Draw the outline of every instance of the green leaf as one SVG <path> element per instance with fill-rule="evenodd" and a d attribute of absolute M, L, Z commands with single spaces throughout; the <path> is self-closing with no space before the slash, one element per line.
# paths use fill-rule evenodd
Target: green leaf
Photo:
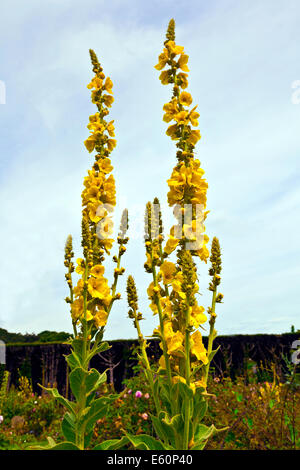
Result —
<path fill-rule="evenodd" d="M 113 450 L 120 449 L 126 445 L 127 443 L 128 445 L 129 439 L 125 436 L 120 439 L 114 439 L 105 441 L 100 444 L 96 445 L 92 450 Z"/>
<path fill-rule="evenodd" d="M 103 342 L 99 344 L 96 341 L 93 346 L 90 352 L 87 357 L 87 362 L 89 363 L 94 356 L 111 348 L 111 347 L 107 342 Z"/>
<path fill-rule="evenodd" d="M 217 431 L 214 425 L 212 425 L 209 427 L 203 424 L 198 424 L 196 428 L 195 435 L 194 437 L 195 443 L 199 441 L 203 441 L 206 440 L 213 435 Z"/>
<path fill-rule="evenodd" d="M 166 409 L 168 414 L 171 414 L 171 408 L 170 389 L 168 385 L 169 384 L 164 383 L 163 378 L 162 380 L 159 376 L 155 379 L 160 382 L 159 383 L 160 391 L 158 396 L 159 396 L 163 404 L 165 409 Z"/>
<path fill-rule="evenodd" d="M 106 372 L 105 372 L 101 374 L 95 369 L 91 369 L 88 373 L 86 380 L 86 393 L 89 394 L 93 391 L 97 389 L 101 384 L 106 382 L 107 379 Z"/>
<path fill-rule="evenodd" d="M 211 352 L 208 357 L 209 363 L 211 362 L 213 358 L 220 348 L 220 344 L 217 348 L 217 349 L 211 351 Z"/>
<path fill-rule="evenodd" d="M 135 448 L 143 450 L 161 450 L 170 449 L 170 447 L 168 446 L 164 446 L 164 445 L 161 441 L 157 440 L 153 437 L 145 434 L 141 434 L 136 436 L 129 434 L 126 433 L 126 436 L 131 443 L 132 443 Z"/>
<path fill-rule="evenodd" d="M 86 424 L 86 430 L 89 431 L 92 429 L 95 422 L 103 417 L 107 411 L 107 408 L 110 403 L 115 400 L 115 396 L 111 397 L 101 397 L 91 403 L 91 405 L 85 417 L 84 416 L 84 421 Z"/>
<path fill-rule="evenodd" d="M 83 339 L 79 339 L 77 338 L 72 340 L 71 345 L 72 348 L 78 357 L 80 362 L 81 363 L 82 363 L 82 359 L 83 343 Z"/>
<path fill-rule="evenodd" d="M 37 445 L 29 446 L 29 449 L 32 450 L 46 450 L 56 445 L 56 443 L 53 438 L 49 437 L 47 437 L 48 444 L 42 445 Z"/>
<path fill-rule="evenodd" d="M 190 450 L 203 450 L 205 448 L 207 441 L 200 441 L 198 444 L 198 442 L 193 446 L 192 446 Z"/>
<path fill-rule="evenodd" d="M 73 413 L 66 413 L 63 419 L 61 426 L 63 434 L 66 440 L 70 442 L 75 443 L 76 441 L 75 427 L 76 425 L 75 421 L 75 417 Z"/>
<path fill-rule="evenodd" d="M 73 350 L 72 353 L 68 355 L 64 355 L 65 358 L 69 366 L 70 366 L 71 370 L 77 368 L 75 367 L 81 366 L 79 357 L 77 355 Z"/>
<path fill-rule="evenodd" d="M 69 378 L 72 391 L 75 397 L 78 401 L 82 393 L 88 395 L 98 388 L 100 384 L 106 382 L 106 374 L 105 372 L 101 374 L 95 369 L 92 369 L 88 371 L 85 370 L 81 367 L 76 367 L 71 373 Z"/>
<path fill-rule="evenodd" d="M 56 444 L 54 440 L 48 437 L 47 436 L 48 444 L 44 446 L 31 446 L 30 449 L 33 450 L 81 450 L 72 442 L 65 441 L 57 444 Z"/>
<path fill-rule="evenodd" d="M 162 425 L 164 430 L 168 436 L 168 438 L 170 441 L 172 446 L 175 447 L 176 445 L 176 437 L 182 435 L 182 434 L 184 430 L 184 422 L 180 414 L 175 415 L 171 419 L 166 413 L 162 412 L 161 412 L 159 416 L 160 416 Z M 164 417 L 163 415 L 162 413 L 164 413 Z"/>
<path fill-rule="evenodd" d="M 156 434 L 161 440 L 166 441 L 168 440 L 173 444 L 172 440 L 174 440 L 174 433 L 173 431 L 173 435 L 169 436 L 167 431 L 166 433 L 160 419 L 159 418 L 155 416 L 150 414 L 150 417 Z M 164 413 L 165 415 L 165 412 L 162 412 L 159 414 Z"/>
<path fill-rule="evenodd" d="M 80 450 L 78 446 L 71 442 L 66 441 L 61 443 L 55 445 L 55 446 L 49 448 L 49 450 Z"/>
<path fill-rule="evenodd" d="M 77 401 L 79 401 L 79 400 L 81 396 L 85 391 L 85 382 L 88 372 L 86 371 L 81 367 L 77 367 L 71 372 L 69 377 L 70 385 L 72 391 Z"/>
<path fill-rule="evenodd" d="M 193 415 L 194 419 L 198 421 L 199 422 L 202 420 L 206 413 L 208 407 L 207 400 L 205 400 L 202 396 L 202 395 L 196 393 L 195 395 L 194 404 L 194 410 Z"/>
<path fill-rule="evenodd" d="M 209 426 L 211 427 L 206 426 L 203 424 L 197 424 L 196 429 L 194 437 L 194 442 L 195 440 L 194 446 L 190 449 L 195 450 L 201 450 L 201 446 L 205 440 L 205 444 L 208 439 L 215 434 L 224 431 L 228 429 L 228 427 L 223 428 L 219 429 L 216 429 L 214 425 Z"/>
<path fill-rule="evenodd" d="M 58 400 L 57 401 L 66 407 L 70 412 L 74 412 L 75 408 L 75 404 L 71 402 L 59 394 L 58 390 L 55 388 L 47 388 L 39 384 L 38 384 L 40 387 L 47 391 L 51 393 L 54 398 Z"/>
<path fill-rule="evenodd" d="M 185 397 L 191 400 L 193 399 L 193 395 L 194 395 L 193 391 L 186 383 L 180 382 L 178 384 L 180 393 L 182 397 Z"/>

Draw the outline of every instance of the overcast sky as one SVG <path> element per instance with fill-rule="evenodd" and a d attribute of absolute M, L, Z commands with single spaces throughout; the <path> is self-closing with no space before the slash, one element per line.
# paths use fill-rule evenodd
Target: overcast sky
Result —
<path fill-rule="evenodd" d="M 225 304 L 218 305 L 217 327 L 219 334 L 279 333 L 289 331 L 292 324 L 300 328 L 299 314 L 300 260 L 299 250 L 300 164 L 300 94 L 297 82 L 300 78 L 300 2 L 296 0 L 189 1 L 177 0 L 122 1 L 34 0 L 20 1 L 12 0 L 1 5 L 0 98 L 0 193 L 1 202 L 0 326 L 12 331 L 37 333 L 44 329 L 72 331 L 68 308 L 63 299 L 68 293 L 64 278 L 64 242 L 70 232 L 74 237 L 76 257 L 80 256 L 81 195 L 83 179 L 93 160 L 82 144 L 88 135 L 88 116 L 96 111 L 86 87 L 92 76 L 88 50 L 92 47 L 114 84 L 115 101 L 110 114 L 115 121 L 117 145 L 112 157 L 117 187 L 118 215 L 125 206 L 129 208 L 131 226 L 128 250 L 123 259 L 126 275 L 131 274 L 136 278 L 140 297 L 140 308 L 147 319 L 143 323 L 143 332 L 149 336 L 158 322 L 148 307 L 146 288 L 151 279 L 143 267 L 145 260 L 141 221 L 146 201 L 159 196 L 168 227 L 173 221 L 166 207 L 167 181 L 176 161 L 174 144 L 165 134 L 166 124 L 162 122 L 162 105 L 170 99 L 171 88 L 162 86 L 155 68 L 169 19 L 175 18 L 177 43 L 184 46 L 189 58 L 190 76 L 188 90 L 198 105 L 202 138 L 196 148 L 209 184 L 207 234 L 219 237 L 223 253 L 222 290 Z M 136 332 L 127 316 L 127 304 L 124 293 L 126 276 L 122 276 L 120 286 L 123 300 L 115 303 L 106 332 L 106 339 L 133 338 Z M 199 265 L 201 301 L 206 308 L 209 304 L 207 265 Z M 5 105 L 3 93 L 6 86 Z"/>

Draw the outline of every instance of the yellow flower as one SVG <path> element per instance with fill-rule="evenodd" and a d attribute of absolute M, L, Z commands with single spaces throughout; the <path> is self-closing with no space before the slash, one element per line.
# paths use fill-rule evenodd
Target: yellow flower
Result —
<path fill-rule="evenodd" d="M 104 158 L 106 159 L 100 159 L 102 160 L 98 161 L 99 171 L 100 171 L 106 174 L 110 173 L 113 169 L 113 167 L 109 158 Z"/>
<path fill-rule="evenodd" d="M 167 85 L 169 83 L 171 76 L 171 71 L 169 70 L 165 70 L 167 71 L 162 71 L 159 77 L 160 80 L 163 85 Z"/>
<path fill-rule="evenodd" d="M 192 309 L 190 318 L 192 326 L 193 326 L 196 328 L 198 328 L 200 324 L 202 324 L 206 322 L 207 321 L 207 317 L 206 316 L 204 313 L 205 310 L 203 306 L 200 306 L 196 304 L 192 306 Z"/>
<path fill-rule="evenodd" d="M 98 278 L 91 277 L 88 281 L 88 290 L 90 294 L 93 298 L 105 299 L 110 293 L 110 289 L 105 278 L 102 277 Z"/>
<path fill-rule="evenodd" d="M 103 80 L 102 81 L 99 77 L 95 76 L 87 86 L 88 89 L 96 88 L 94 89 L 98 90 L 102 88 Z"/>
<path fill-rule="evenodd" d="M 114 139 L 108 139 L 107 142 L 108 151 L 110 152 L 116 147 L 117 141 Z"/>
<path fill-rule="evenodd" d="M 110 136 L 113 137 L 115 136 L 114 129 L 115 129 L 113 124 L 114 122 L 114 120 L 111 121 L 107 124 L 106 129 Z"/>
<path fill-rule="evenodd" d="M 85 145 L 87 149 L 90 153 L 94 150 L 97 138 L 96 139 L 96 135 L 91 135 L 84 141 L 84 145 Z"/>
<path fill-rule="evenodd" d="M 185 54 L 181 54 L 180 58 L 179 59 L 177 64 L 179 68 L 181 68 L 184 72 L 188 72 L 189 70 L 188 66 L 186 65 L 188 61 L 189 56 Z"/>
<path fill-rule="evenodd" d="M 200 132 L 200 130 L 192 130 L 187 140 L 188 142 L 194 146 L 195 146 L 198 141 L 199 141 L 201 137 Z"/>
<path fill-rule="evenodd" d="M 161 272 L 163 279 L 165 285 L 170 284 L 176 272 L 176 267 L 174 263 L 166 261 L 164 261 L 160 268 L 160 272 Z"/>
<path fill-rule="evenodd" d="M 163 297 L 160 299 L 162 310 L 164 315 L 166 315 L 170 318 L 171 318 L 172 312 L 172 304 L 168 297 Z"/>
<path fill-rule="evenodd" d="M 196 105 L 191 111 L 189 115 L 189 119 L 192 125 L 192 126 L 197 127 L 199 124 L 198 119 L 200 116 L 200 114 L 194 110 L 198 107 Z"/>
<path fill-rule="evenodd" d="M 184 377 L 177 375 L 175 376 L 173 376 L 172 379 L 173 384 L 180 382 L 185 383 L 186 383 L 186 379 Z"/>
<path fill-rule="evenodd" d="M 172 138 L 172 140 L 176 140 L 180 138 L 179 137 L 178 138 L 177 133 L 179 129 L 177 124 L 175 124 L 170 126 L 169 126 L 166 132 L 166 134 Z"/>
<path fill-rule="evenodd" d="M 94 317 L 94 321 L 97 328 L 102 327 L 100 326 L 105 326 L 107 321 L 108 315 L 108 313 L 103 309 L 96 311 Z"/>
<path fill-rule="evenodd" d="M 102 202 L 94 202 L 89 204 L 88 203 L 87 209 L 88 207 L 88 215 L 91 221 L 95 223 L 98 223 L 101 219 L 102 217 L 100 216 L 99 209 L 102 204 L 100 203 Z"/>
<path fill-rule="evenodd" d="M 91 202 L 97 202 L 99 198 L 99 187 L 97 186 L 90 186 L 88 190 L 86 191 L 85 195 L 88 201 L 89 200 Z"/>
<path fill-rule="evenodd" d="M 177 77 L 179 84 L 183 90 L 184 89 L 187 88 L 188 84 L 187 76 L 189 76 L 185 73 L 182 72 L 178 74 Z"/>
<path fill-rule="evenodd" d="M 92 313 L 88 310 L 86 312 L 86 321 L 89 321 L 93 319 L 93 317 Z M 84 314 L 82 314 L 81 317 L 84 321 L 85 318 L 84 317 Z"/>
<path fill-rule="evenodd" d="M 104 104 L 108 107 L 111 107 L 113 102 L 114 102 L 114 100 L 113 96 L 111 96 L 106 94 L 102 96 Z"/>
<path fill-rule="evenodd" d="M 111 81 L 110 77 L 107 77 L 104 84 L 104 88 L 108 93 L 112 94 L 112 90 L 113 84 L 112 79 Z"/>
<path fill-rule="evenodd" d="M 148 297 L 151 299 L 154 295 L 154 284 L 155 283 L 151 282 L 148 287 L 147 290 Z"/>
<path fill-rule="evenodd" d="M 184 351 L 183 344 L 184 338 L 183 334 L 179 331 L 175 332 L 171 337 L 166 340 L 168 350 L 168 354 L 176 355 L 180 355 L 181 356 Z"/>
<path fill-rule="evenodd" d="M 198 255 L 200 259 L 206 263 L 207 263 L 207 259 L 208 259 L 210 254 L 209 251 L 206 246 L 203 246 L 201 249 L 196 251 L 197 257 Z"/>
<path fill-rule="evenodd" d="M 159 61 L 157 65 L 155 65 L 155 68 L 158 70 L 162 70 L 165 66 L 169 59 L 168 54 L 168 52 L 166 48 L 164 48 L 164 51 L 160 54 L 158 59 Z"/>
<path fill-rule="evenodd" d="M 206 389 L 207 386 L 205 377 L 202 377 L 201 379 L 191 383 L 190 386 L 194 393 L 195 393 L 196 389 L 201 387 L 202 388 Z"/>
<path fill-rule="evenodd" d="M 99 119 L 99 115 L 94 115 L 89 117 L 90 121 L 88 125 L 87 124 L 87 128 L 93 132 L 97 132 L 101 133 L 105 130 L 105 126 L 101 123 Z M 94 117 L 96 116 L 97 118 L 95 119 Z"/>
<path fill-rule="evenodd" d="M 179 241 L 178 239 L 170 235 L 165 246 L 164 251 L 165 253 L 170 254 L 175 250 L 178 245 Z"/>
<path fill-rule="evenodd" d="M 179 111 L 178 104 L 178 102 L 176 98 L 173 98 L 171 102 L 167 103 L 163 106 L 163 109 L 165 112 L 163 119 L 165 122 L 170 122 Z"/>
<path fill-rule="evenodd" d="M 202 340 L 202 336 L 200 332 L 199 331 L 195 331 L 191 336 L 191 353 L 195 355 L 197 359 L 206 364 L 208 363 L 207 352 L 203 344 Z"/>
<path fill-rule="evenodd" d="M 115 181 L 113 175 L 110 175 L 104 183 L 103 186 L 103 190 L 101 195 L 101 199 L 103 203 L 113 206 L 116 204 L 116 194 Z"/>
<path fill-rule="evenodd" d="M 179 55 L 180 54 L 184 51 L 184 48 L 185 47 L 176 45 L 174 41 L 170 40 L 165 44 L 169 52 L 169 54 Z"/>
<path fill-rule="evenodd" d="M 101 245 L 107 253 L 108 254 L 110 254 L 110 251 L 113 245 L 114 239 L 110 239 L 108 238 L 106 239 L 101 239 L 100 241 Z"/>
<path fill-rule="evenodd" d="M 159 369 L 166 369 L 166 366 L 165 359 L 164 355 L 162 355 L 159 360 L 158 365 L 159 363 Z"/>
<path fill-rule="evenodd" d="M 180 111 L 179 113 L 174 116 L 174 118 L 177 122 L 178 125 L 184 125 L 188 123 L 188 112 L 186 111 Z"/>
<path fill-rule="evenodd" d="M 179 96 L 179 101 L 182 105 L 186 106 L 190 106 L 193 100 L 191 94 L 187 92 L 181 92 L 181 94 Z"/>
<path fill-rule="evenodd" d="M 179 271 L 176 275 L 171 284 L 174 291 L 178 294 L 181 299 L 185 299 L 186 298 L 186 294 L 182 291 L 183 275 L 181 271 Z"/>
<path fill-rule="evenodd" d="M 84 283 L 83 279 L 82 278 L 78 280 L 77 285 L 73 288 L 73 292 L 75 296 L 76 297 L 77 297 L 81 296 L 83 291 Z"/>
<path fill-rule="evenodd" d="M 97 224 L 97 228 L 96 232 L 98 237 L 101 239 L 108 239 L 113 232 L 113 222 L 111 218 L 109 217 L 105 217 Z"/>
<path fill-rule="evenodd" d="M 81 274 L 83 274 L 85 271 L 85 264 L 83 259 L 82 258 L 78 258 L 77 261 L 76 273 Z"/>
<path fill-rule="evenodd" d="M 104 273 L 104 266 L 99 264 L 98 264 L 94 266 L 93 267 L 90 272 L 91 275 L 96 278 L 102 276 Z"/>
<path fill-rule="evenodd" d="M 71 312 L 72 320 L 74 321 L 78 320 L 81 316 L 83 311 L 84 302 L 83 297 L 79 297 L 79 298 L 75 300 L 72 304 L 71 308 Z"/>

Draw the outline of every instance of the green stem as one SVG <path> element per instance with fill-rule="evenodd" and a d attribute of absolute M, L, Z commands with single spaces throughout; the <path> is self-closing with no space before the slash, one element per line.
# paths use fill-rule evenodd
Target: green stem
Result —
<path fill-rule="evenodd" d="M 187 303 L 185 333 L 185 374 L 186 384 L 190 387 L 190 333 L 189 329 L 190 317 L 190 308 L 188 298 Z M 188 450 L 189 440 L 190 416 L 190 400 L 187 396 L 185 399 L 185 409 L 184 413 L 185 417 L 184 424 L 183 449 L 184 450 Z"/>
<path fill-rule="evenodd" d="M 167 352 L 167 347 L 164 335 L 163 315 L 160 300 L 157 295 L 156 298 L 155 302 L 158 310 L 159 316 L 160 325 L 162 342 L 163 348 L 163 352 L 165 360 L 168 380 L 170 388 L 171 388 L 172 384 L 172 377 L 170 363 L 169 356 Z M 152 263 L 152 267 L 153 281 L 155 287 L 158 287 L 158 285 L 155 267 Z"/>
<path fill-rule="evenodd" d="M 159 401 L 157 396 L 154 390 L 153 379 L 153 375 L 148 358 L 145 347 L 145 341 L 141 332 L 139 322 L 137 319 L 136 311 L 134 311 L 135 319 L 135 324 L 137 329 L 140 346 L 141 351 L 145 366 L 145 374 L 148 381 L 155 404 L 156 410 L 158 415 L 160 411 L 161 410 Z"/>
<path fill-rule="evenodd" d="M 117 284 L 119 275 L 115 273 L 114 277 L 114 281 L 111 287 L 112 297 L 112 299 L 109 306 L 107 310 L 108 316 L 110 312 L 114 301 L 114 299 L 116 292 Z M 119 249 L 117 261 L 117 269 L 121 268 L 120 267 L 122 253 L 121 252 L 121 247 L 120 245 Z"/>
<path fill-rule="evenodd" d="M 86 366 L 85 361 L 86 363 L 87 349 L 87 287 L 88 267 L 88 259 L 86 256 L 85 262 L 84 283 L 83 299 L 84 301 L 83 309 L 84 309 L 83 313 L 84 317 L 83 331 L 82 360 L 82 365 L 84 369 Z"/>
<path fill-rule="evenodd" d="M 214 332 L 215 332 L 214 328 L 215 322 L 215 310 L 216 300 L 217 288 L 215 287 L 212 298 L 211 315 L 209 323 L 210 323 L 210 328 L 208 340 L 207 354 L 208 358 L 212 351 L 214 336 Z M 210 365 L 210 360 L 207 365 L 205 367 L 205 375 L 206 383 L 207 383 Z"/>

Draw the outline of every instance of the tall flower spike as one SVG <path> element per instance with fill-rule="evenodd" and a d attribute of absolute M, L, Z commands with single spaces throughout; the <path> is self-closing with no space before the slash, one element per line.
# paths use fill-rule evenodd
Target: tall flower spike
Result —
<path fill-rule="evenodd" d="M 211 254 L 210 258 L 211 266 L 209 270 L 209 274 L 212 278 L 212 282 L 211 280 L 209 287 L 209 290 L 214 291 L 220 283 L 221 279 L 220 275 L 222 268 L 221 255 L 221 251 L 219 241 L 217 237 L 214 237 L 212 243 L 211 250 Z"/>
<path fill-rule="evenodd" d="M 72 236 L 70 234 L 67 238 L 65 246 L 65 257 L 64 264 L 67 269 L 67 273 L 65 274 L 65 278 L 67 282 L 69 289 L 69 293 L 70 293 L 69 297 L 66 297 L 65 300 L 67 303 L 72 304 L 73 300 L 73 289 L 72 274 L 75 270 L 74 265 L 72 259 L 74 256 L 72 240 Z"/>
<path fill-rule="evenodd" d="M 161 240 L 163 240 L 163 227 L 162 216 L 159 199 L 156 196 L 153 201 L 153 206 L 156 208 L 155 212 L 157 215 L 158 230 L 160 237 L 161 235 Z"/>
<path fill-rule="evenodd" d="M 127 290 L 126 288 L 127 294 L 128 304 L 131 309 L 134 310 L 138 310 L 138 297 L 135 283 L 134 278 L 130 275 L 129 274 L 127 281 Z"/>
<path fill-rule="evenodd" d="M 195 249 L 192 250 L 192 255 L 197 256 L 206 263 L 209 255 L 206 245 L 209 239 L 205 232 L 204 222 L 208 211 L 203 212 L 206 207 L 206 196 L 208 185 L 203 177 L 204 173 L 199 160 L 194 158 L 195 145 L 201 137 L 199 129 L 193 129 L 198 126 L 199 114 L 196 110 L 197 106 L 192 106 L 193 100 L 191 94 L 184 90 L 188 87 L 188 57 L 185 53 L 183 47 L 175 44 L 175 23 L 172 19 L 169 24 L 163 51 L 159 56 L 159 61 L 155 68 L 161 71 L 159 78 L 164 85 L 173 84 L 173 95 L 170 101 L 163 106 L 164 113 L 163 120 L 170 124 L 166 132 L 169 137 L 176 142 L 178 164 L 174 167 L 171 177 L 167 182 L 169 187 L 168 198 L 169 205 L 176 208 L 176 216 L 181 227 L 182 212 L 187 204 L 191 206 L 192 219 L 189 225 L 185 227 L 186 233 L 180 233 L 179 237 L 183 238 L 181 244 L 188 241 L 187 233 L 196 232 Z M 170 240 L 165 249 L 169 252 L 172 245 L 176 245 L 174 234 L 170 234 Z M 197 206 L 202 213 L 197 212 Z"/>
<path fill-rule="evenodd" d="M 96 150 L 95 161 L 92 169 L 88 172 L 88 176 L 84 179 L 84 189 L 82 193 L 82 201 L 83 211 L 88 219 L 92 237 L 98 237 L 98 241 L 94 246 L 98 251 L 102 249 L 108 253 L 112 246 L 113 241 L 111 237 L 113 228 L 112 218 L 109 215 L 116 203 L 115 191 L 115 181 L 112 173 L 113 167 L 111 164 L 110 155 L 116 144 L 113 121 L 107 121 L 106 118 L 109 114 L 109 110 L 114 100 L 112 94 L 112 82 L 109 77 L 105 78 L 102 68 L 94 51 L 90 50 L 91 60 L 95 76 L 87 86 L 91 91 L 91 96 L 92 102 L 96 104 L 98 111 L 96 114 L 90 116 L 88 125 L 87 126 L 91 134 L 84 143 L 89 152 Z"/>
<path fill-rule="evenodd" d="M 166 39 L 165 43 L 171 40 L 171 41 L 175 41 L 175 20 L 172 18 L 169 23 L 168 26 L 166 35 Z"/>
<path fill-rule="evenodd" d="M 118 235 L 118 239 L 119 238 L 123 240 L 129 227 L 128 210 L 126 209 L 125 208 L 122 214 L 120 225 L 120 230 Z"/>

